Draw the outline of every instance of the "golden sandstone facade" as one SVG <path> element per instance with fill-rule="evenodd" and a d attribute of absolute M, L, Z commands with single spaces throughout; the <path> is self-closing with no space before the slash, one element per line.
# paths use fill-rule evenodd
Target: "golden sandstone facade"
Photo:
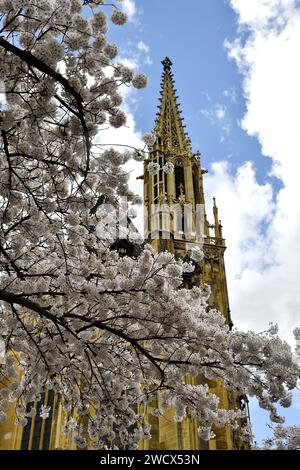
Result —
<path fill-rule="evenodd" d="M 228 324 L 232 326 L 229 305 L 224 259 L 225 243 L 222 234 L 222 227 L 218 217 L 218 210 L 214 199 L 213 210 L 214 223 L 210 224 L 207 220 L 203 184 L 203 175 L 208 171 L 201 168 L 200 153 L 193 154 L 190 141 L 184 130 L 184 126 L 177 100 L 173 77 L 171 70 L 172 62 L 167 57 L 162 63 L 164 68 L 162 80 L 160 104 L 155 127 L 156 141 L 150 153 L 149 161 L 157 162 L 161 168 L 170 161 L 174 166 L 174 172 L 166 175 L 161 169 L 158 175 L 150 176 L 147 167 L 149 162 L 145 162 L 144 173 L 144 202 L 146 210 L 146 229 L 145 238 L 149 240 L 156 251 L 167 250 L 182 258 L 186 257 L 193 246 L 203 244 L 204 260 L 191 276 L 185 279 L 186 287 L 208 284 L 211 288 L 210 304 L 224 315 Z M 143 444 L 143 449 L 205 449 L 210 450 L 243 449 L 244 445 L 239 436 L 228 429 L 213 429 L 217 437 L 209 442 L 202 441 L 198 436 L 197 429 L 199 425 L 194 419 L 185 418 L 182 423 L 176 423 L 173 418 L 173 410 L 169 410 L 162 418 L 156 418 L 151 415 L 151 407 L 148 408 L 148 419 L 152 426 L 152 440 Z M 237 397 L 227 391 L 220 380 L 209 381 L 210 388 L 220 399 L 220 407 L 228 409 L 247 405 L 246 397 Z M 201 383 L 201 377 L 188 377 L 188 382 L 196 384 Z"/>
<path fill-rule="evenodd" d="M 203 185 L 203 176 L 206 172 L 201 166 L 199 153 L 193 155 L 190 141 L 185 132 L 177 100 L 171 68 L 172 62 L 167 58 L 162 62 L 164 68 L 159 111 L 155 127 L 156 142 L 152 148 L 149 159 L 145 164 L 143 177 L 144 183 L 145 225 L 145 236 L 156 251 L 167 250 L 182 258 L 186 257 L 193 246 L 203 242 L 204 259 L 198 269 L 185 279 L 185 287 L 208 284 L 211 288 L 210 304 L 224 315 L 228 324 L 231 324 L 224 259 L 225 243 L 222 234 L 222 227 L 218 217 L 218 210 L 214 201 L 213 209 L 214 221 L 212 225 L 207 221 Z M 200 426 L 195 419 L 187 417 L 181 422 L 174 422 L 174 410 L 170 409 L 161 417 L 152 416 L 151 410 L 158 407 L 159 396 L 156 401 L 142 410 L 151 425 L 152 440 L 141 442 L 140 449 L 165 450 L 210 450 L 243 449 L 244 445 L 238 433 L 227 429 L 214 429 L 216 438 L 208 442 L 201 440 L 196 429 Z M 25 428 L 15 425 L 14 405 L 10 404 L 9 419 L 0 425 L 0 449 L 76 449 L 76 445 L 61 432 L 65 416 L 57 396 L 53 396 L 52 392 L 45 395 L 43 400 L 45 405 L 51 405 L 51 413 L 49 419 L 33 418 Z M 228 409 L 246 405 L 245 397 L 240 398 L 227 391 L 220 380 L 210 380 L 208 386 L 220 399 L 220 407 Z M 168 175 L 161 170 L 158 175 L 150 176 L 147 167 L 149 161 L 158 162 L 161 168 L 168 162 L 174 163 L 174 172 Z M 186 382 L 193 384 L 201 383 L 202 377 L 187 377 Z M 185 226 L 181 226 L 182 215 L 186 211 Z"/>

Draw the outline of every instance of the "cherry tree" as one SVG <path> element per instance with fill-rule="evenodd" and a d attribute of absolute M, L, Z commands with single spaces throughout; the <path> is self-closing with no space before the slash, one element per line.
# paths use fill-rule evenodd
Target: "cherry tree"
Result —
<path fill-rule="evenodd" d="M 264 439 L 262 443 L 261 449 L 266 450 L 300 450 L 300 427 L 297 425 L 285 425 L 280 423 L 276 425 L 268 426 L 272 429 L 272 433 L 271 437 Z M 296 353 L 298 357 L 298 362 L 300 357 L 300 328 L 295 328 L 294 332 L 294 336 L 296 341 Z"/>
<path fill-rule="evenodd" d="M 300 426 L 284 426 L 281 424 L 279 424 L 273 428 L 273 433 L 272 438 L 264 439 L 263 444 L 263 449 L 268 450 L 300 450 Z"/>
<path fill-rule="evenodd" d="M 155 414 L 160 415 L 166 407 L 174 406 L 177 420 L 181 422 L 187 411 L 198 420 L 200 437 L 207 439 L 212 438 L 212 426 L 239 426 L 242 410 L 220 410 L 217 398 L 206 385 L 187 385 L 183 378 L 189 374 L 210 379 L 221 378 L 227 387 L 240 395 L 247 394 L 258 398 L 261 406 L 270 411 L 271 419 L 278 422 L 276 403 L 289 407 L 291 400 L 291 390 L 297 386 L 299 369 L 289 345 L 279 338 L 274 327 L 263 333 L 231 331 L 221 315 L 208 306 L 209 290 L 196 287 L 187 290 L 182 287 L 182 274 L 192 271 L 202 257 L 192 252 L 190 262 L 177 260 L 168 252 L 154 253 L 149 245 L 142 243 L 134 256 L 122 256 L 113 248 L 115 233 L 108 223 L 107 201 L 117 208 L 124 196 L 133 206 L 140 199 L 130 191 L 124 164 L 131 158 L 141 161 L 146 157 L 145 149 L 116 150 L 115 146 L 105 146 L 105 130 L 109 127 L 119 128 L 126 123 L 120 92 L 121 86 L 145 87 L 148 78 L 117 62 L 118 47 L 107 40 L 108 25 L 121 26 L 128 20 L 120 5 L 106 5 L 100 0 L 0 0 L 0 80 L 2 92 L 0 120 L 0 238 L 1 271 L 0 284 L 0 340 L 4 353 L 0 373 L 0 422 L 5 420 L 9 401 L 16 401 L 16 422 L 24 426 L 36 412 L 34 404 L 46 390 L 51 390 L 59 396 L 63 407 L 73 417 L 66 421 L 63 432 L 72 433 L 78 447 L 120 447 L 136 448 L 141 439 L 151 437 L 151 430 L 141 411 L 159 392 L 161 398 Z M 42 406 L 41 417 L 47 419 L 50 409 Z M 138 235 L 129 231 L 128 236 L 137 244 Z M 82 417 L 88 417 L 87 429 L 82 426 Z M 149 134 L 144 141 L 151 144 Z M 102 145 L 97 144 L 100 132 Z"/>

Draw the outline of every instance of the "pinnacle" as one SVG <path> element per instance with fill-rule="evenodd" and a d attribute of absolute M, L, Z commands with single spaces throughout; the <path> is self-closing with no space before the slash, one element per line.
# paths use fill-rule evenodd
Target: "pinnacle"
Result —
<path fill-rule="evenodd" d="M 172 62 L 167 56 L 162 62 L 163 70 L 160 94 L 157 118 L 155 122 L 155 132 L 162 137 L 163 145 L 170 146 L 178 146 L 178 149 L 186 150 L 190 147 L 190 143 L 184 131 L 185 125 L 183 124 L 182 111 L 180 108 L 179 97 L 177 94 L 177 90 L 174 85 L 173 73 L 171 72 Z"/>

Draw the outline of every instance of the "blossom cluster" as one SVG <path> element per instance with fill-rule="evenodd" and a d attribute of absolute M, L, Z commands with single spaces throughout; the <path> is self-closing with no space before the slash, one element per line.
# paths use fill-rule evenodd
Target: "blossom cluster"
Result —
<path fill-rule="evenodd" d="M 152 175 L 158 174 L 161 168 L 158 162 L 151 161 L 147 166 L 148 171 L 151 177 Z M 171 162 L 167 162 L 162 168 L 163 172 L 167 174 L 173 174 L 174 172 L 174 164 Z"/>
<path fill-rule="evenodd" d="M 180 422 L 188 413 L 199 421 L 199 435 L 205 439 L 211 438 L 213 427 L 231 426 L 234 430 L 243 417 L 242 411 L 221 409 L 217 395 L 201 382 L 221 380 L 238 395 L 248 394 L 259 398 L 261 406 L 268 410 L 273 420 L 277 420 L 276 403 L 287 406 L 290 402 L 290 391 L 298 384 L 299 368 L 288 345 L 279 339 L 274 328 L 262 334 L 231 331 L 221 314 L 210 307 L 208 290 L 201 287 L 184 288 L 183 275 L 198 276 L 194 271 L 195 264 L 203 261 L 202 253 L 193 251 L 190 262 L 176 259 L 168 252 L 154 253 L 150 246 L 144 245 L 131 257 L 119 251 L 104 202 L 116 203 L 125 195 L 132 205 L 139 199 L 128 187 L 128 174 L 123 166 L 131 156 L 111 146 L 96 145 L 96 136 L 108 126 L 121 127 L 126 121 L 118 88 L 125 83 L 143 89 L 147 81 L 143 74 L 137 74 L 114 61 L 119 49 L 107 40 L 109 16 L 117 26 L 126 22 L 126 15 L 115 9 L 108 14 L 101 1 L 59 0 L 0 0 L 1 27 L 0 50 L 0 80 L 5 83 L 5 109 L 1 112 L 0 171 L 0 235 L 1 239 L 0 320 L 1 365 L 0 422 L 4 422 L 10 402 L 16 404 L 16 422 L 24 427 L 38 412 L 42 419 L 49 419 L 50 407 L 43 404 L 37 411 L 36 404 L 47 391 L 56 394 L 67 417 L 63 431 L 72 435 L 78 448 L 137 448 L 140 440 L 151 438 L 151 428 L 141 410 L 160 392 L 160 412 L 171 406 L 176 409 L 175 419 Z M 186 375 L 202 378 L 195 385 L 185 384 Z M 147 167 L 151 175 L 160 170 L 159 165 L 151 161 Z M 128 229 L 127 243 L 136 242 L 137 236 Z M 167 162 L 162 171 L 171 172 L 172 164 Z M 86 417 L 87 426 L 83 433 L 82 417 Z M 83 14 L 83 4 L 90 14 Z M 150 138 L 144 142 L 152 146 Z"/>
<path fill-rule="evenodd" d="M 293 426 L 286 426 L 279 424 L 273 428 L 273 435 L 269 438 L 263 439 L 263 450 L 300 450 L 300 427 L 295 425 Z"/>

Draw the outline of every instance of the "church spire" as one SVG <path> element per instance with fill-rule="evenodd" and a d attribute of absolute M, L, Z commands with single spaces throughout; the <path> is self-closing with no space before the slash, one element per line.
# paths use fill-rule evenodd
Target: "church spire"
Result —
<path fill-rule="evenodd" d="M 172 71 L 171 72 L 172 63 L 170 59 L 167 57 L 162 61 L 163 71 L 160 95 L 161 94 L 159 109 L 155 123 L 155 127 L 154 131 L 161 147 L 165 148 L 167 150 L 176 149 L 176 152 L 180 151 L 183 154 L 191 154 L 191 147 L 190 140 L 184 130 L 183 118 L 181 116 L 181 111 L 177 101 L 176 90 L 174 87 L 174 81 Z"/>

